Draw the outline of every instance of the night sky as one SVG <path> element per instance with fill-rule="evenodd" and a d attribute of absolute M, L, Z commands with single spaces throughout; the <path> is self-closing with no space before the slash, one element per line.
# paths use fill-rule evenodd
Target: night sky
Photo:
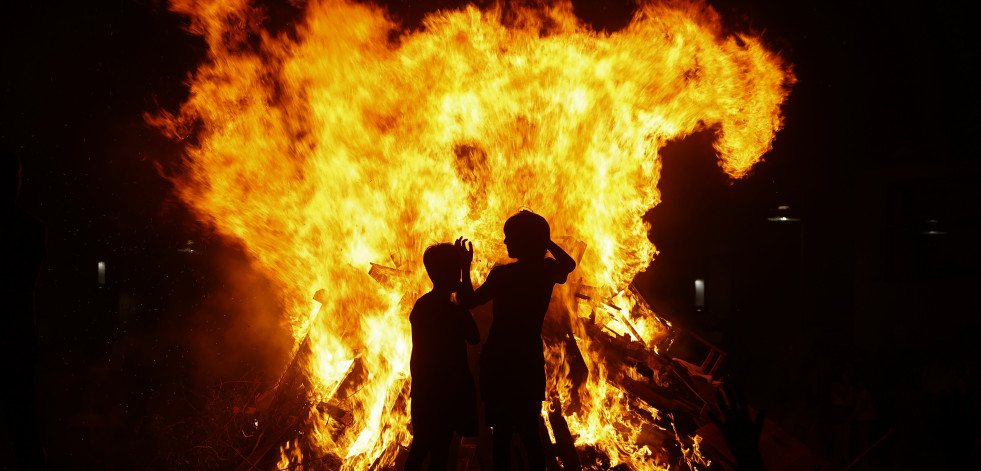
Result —
<path fill-rule="evenodd" d="M 663 203 L 648 213 L 660 257 L 635 283 L 659 313 L 727 350 L 727 372 L 743 384 L 753 405 L 770 409 L 772 419 L 826 456 L 831 454 L 820 426 L 807 433 L 807 417 L 825 405 L 829 388 L 847 370 L 874 393 L 876 411 L 870 434 L 877 438 L 893 427 L 897 431 L 868 458 L 873 469 L 903 464 L 914 470 L 942 464 L 933 415 L 939 395 L 957 385 L 978 391 L 977 361 L 979 269 L 981 161 L 975 148 L 978 98 L 976 26 L 967 14 L 945 4 L 904 2 L 857 6 L 850 2 L 726 1 L 709 1 L 733 31 L 762 32 L 764 40 L 792 64 L 798 80 L 784 108 L 786 121 L 771 150 L 744 180 L 729 181 L 716 164 L 708 130 L 666 147 L 661 185 Z M 186 96 L 185 80 L 205 55 L 205 43 L 183 30 L 186 20 L 157 2 L 4 2 L 1 148 L 24 163 L 20 205 L 47 226 L 47 257 L 38 284 L 36 316 L 40 348 L 38 384 L 49 459 L 56 469 L 167 469 L 180 466 L 182 444 L 193 442 L 193 422 L 220 381 L 274 378 L 288 353 L 288 334 L 276 326 L 268 283 L 250 269 L 242 248 L 221 239 L 187 213 L 158 169 L 174 166 L 182 149 L 144 124 L 143 113 L 176 109 Z M 574 2 L 577 14 L 596 29 L 615 30 L 627 24 L 634 4 L 621 2 Z M 458 2 L 400 1 L 389 6 L 406 25 L 416 25 L 425 11 L 456 6 Z M 289 4 L 269 7 L 269 25 L 290 25 L 298 11 Z M 695 310 L 693 279 L 706 279 L 706 306 Z M 770 222 L 780 204 L 800 222 Z M 106 261 L 107 283 L 99 287 L 96 265 Z"/>

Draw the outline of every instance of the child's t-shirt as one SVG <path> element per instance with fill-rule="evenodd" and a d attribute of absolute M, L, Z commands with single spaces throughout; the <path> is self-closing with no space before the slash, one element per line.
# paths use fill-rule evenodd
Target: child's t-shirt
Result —
<path fill-rule="evenodd" d="M 564 283 L 568 275 L 554 258 L 544 258 L 539 261 L 521 261 L 493 268 L 484 283 L 474 291 L 473 301 L 476 306 L 493 299 L 493 320 L 488 337 L 481 354 L 481 389 L 485 401 L 520 402 L 535 402 L 544 399 L 545 384 L 544 357 L 541 336 L 542 326 L 549 304 L 554 285 Z"/>
<path fill-rule="evenodd" d="M 409 315 L 412 328 L 412 350 L 410 360 L 412 411 L 412 418 L 415 428 L 450 424 L 463 435 L 469 425 L 459 423 L 461 415 L 470 417 L 472 407 L 475 415 L 475 392 L 468 364 L 466 342 L 478 343 L 479 335 L 476 324 L 467 310 L 449 301 L 441 299 L 429 292 L 418 299 Z"/>

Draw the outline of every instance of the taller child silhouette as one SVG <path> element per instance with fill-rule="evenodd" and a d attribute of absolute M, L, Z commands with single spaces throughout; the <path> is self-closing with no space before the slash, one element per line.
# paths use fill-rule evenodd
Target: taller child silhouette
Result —
<path fill-rule="evenodd" d="M 508 219 L 504 225 L 505 243 L 510 258 L 518 259 L 513 263 L 493 267 L 483 285 L 474 290 L 470 278 L 470 268 L 473 256 L 473 246 L 465 239 L 459 238 L 456 243 L 464 254 L 463 282 L 458 295 L 458 302 L 467 309 L 493 300 L 493 321 L 480 358 L 480 387 L 485 406 L 486 423 L 493 429 L 494 466 L 497 471 L 510 470 L 510 450 L 513 434 L 517 432 L 526 449 L 531 471 L 544 470 L 544 456 L 538 433 L 538 421 L 545 394 L 545 374 L 543 346 L 541 332 L 554 284 L 565 282 L 569 273 L 574 270 L 576 263 L 569 255 L 550 239 L 550 226 L 543 217 L 529 211 L 521 211 Z M 548 252 L 555 258 L 546 258 Z"/>

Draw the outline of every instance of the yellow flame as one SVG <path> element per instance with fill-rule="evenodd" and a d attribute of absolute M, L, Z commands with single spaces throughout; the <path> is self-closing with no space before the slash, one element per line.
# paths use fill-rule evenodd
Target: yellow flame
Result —
<path fill-rule="evenodd" d="M 334 404 L 350 416 L 343 420 L 315 408 L 303 441 L 284 445 L 281 465 L 300 461 L 302 447 L 342 458 L 346 469 L 363 469 L 395 459 L 392 449 L 408 443 L 405 397 L 410 349 L 407 308 L 429 285 L 419 258 L 426 245 L 465 236 L 476 242 L 475 280 L 480 281 L 505 254 L 500 243 L 504 220 L 521 208 L 530 208 L 549 219 L 553 234 L 586 244 L 574 281 L 600 294 L 576 309 L 571 289 L 562 292 L 560 305 L 656 349 L 668 328 L 627 285 L 657 254 L 641 216 L 658 202 L 659 150 L 667 142 L 706 128 L 715 129 L 721 168 L 739 178 L 768 150 L 783 121 L 779 110 L 794 80 L 791 70 L 755 36 L 723 36 L 717 14 L 704 4 L 642 4 L 628 27 L 612 34 L 594 32 L 573 16 L 571 3 L 519 8 L 505 26 L 500 7 L 484 12 L 472 6 L 428 15 L 420 31 L 403 31 L 378 7 L 341 0 L 310 1 L 296 29 L 276 35 L 263 30 L 257 12 L 246 0 L 173 1 L 173 9 L 191 17 L 190 30 L 208 40 L 209 55 L 190 80 L 190 95 L 178 113 L 149 116 L 147 120 L 175 139 L 188 139 L 182 172 L 174 179 L 177 193 L 200 217 L 245 246 L 255 263 L 277 286 L 298 343 L 307 336 L 311 354 L 306 360 L 312 400 Z M 599 446 L 616 462 L 626 462 L 636 469 L 658 469 L 661 465 L 614 424 L 625 422 L 626 394 L 609 381 L 601 360 L 586 358 L 590 374 L 581 413 L 568 417 L 578 443 Z M 358 387 L 338 398 L 340 383 L 358 369 Z M 588 358 L 593 347 L 588 335 L 577 328 L 579 345 Z M 369 273 L 374 264 L 389 271 L 384 282 Z M 552 370 L 561 370 L 562 354 L 551 351 Z M 324 294 L 311 314 L 310 297 L 322 288 Z"/>

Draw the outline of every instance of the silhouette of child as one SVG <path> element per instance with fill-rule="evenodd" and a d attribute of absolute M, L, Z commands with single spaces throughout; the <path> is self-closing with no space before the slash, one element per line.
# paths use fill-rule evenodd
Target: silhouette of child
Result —
<path fill-rule="evenodd" d="M 522 210 L 508 219 L 504 225 L 505 242 L 509 257 L 517 259 L 514 263 L 494 267 L 481 287 L 474 291 L 469 276 L 474 247 L 465 239 L 458 239 L 456 244 L 464 254 L 463 284 L 458 295 L 458 301 L 465 307 L 470 308 L 493 300 L 493 321 L 480 358 L 480 384 L 487 425 L 493 428 L 494 467 L 498 471 L 511 469 L 510 451 L 513 434 L 517 432 L 525 447 L 531 471 L 544 470 L 544 456 L 538 432 L 538 425 L 542 403 L 545 398 L 545 370 L 541 331 L 554 285 L 564 283 L 577 263 L 551 240 L 548 222 L 540 215 Z M 549 252 L 555 258 L 545 258 Z"/>
<path fill-rule="evenodd" d="M 434 288 L 418 299 L 411 312 L 412 346 L 410 369 L 412 380 L 410 396 L 413 439 L 404 469 L 410 471 L 421 469 L 426 455 L 430 457 L 429 470 L 445 471 L 450 443 L 454 432 L 469 436 L 477 435 L 476 391 L 468 365 L 466 343 L 475 344 L 480 340 L 476 324 L 467 310 L 451 301 L 451 295 L 460 286 L 463 263 L 460 250 L 452 244 L 443 243 L 431 246 L 424 252 L 423 262 Z"/>

